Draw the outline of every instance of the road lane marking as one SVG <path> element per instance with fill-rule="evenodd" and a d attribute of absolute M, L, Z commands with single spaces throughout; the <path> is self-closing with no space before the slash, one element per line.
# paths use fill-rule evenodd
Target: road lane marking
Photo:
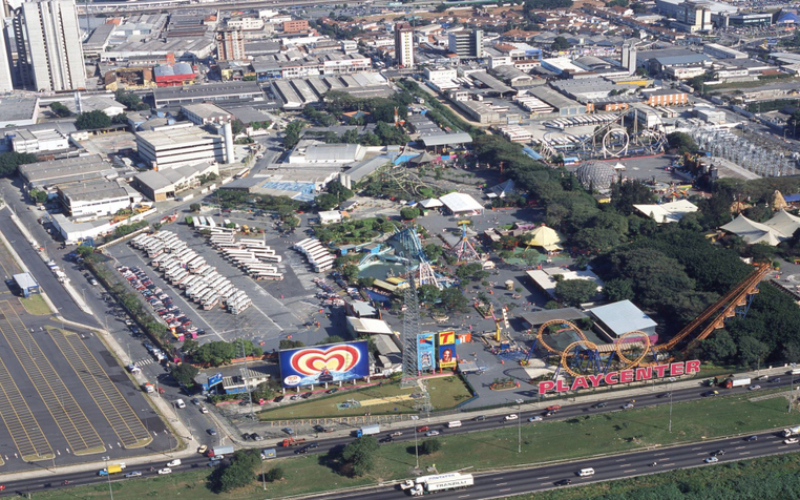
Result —
<path fill-rule="evenodd" d="M 496 486 L 501 486 L 509 484 L 506 482 L 502 482 L 504 483 L 497 483 Z"/>
<path fill-rule="evenodd" d="M 675 463 L 666 463 L 662 465 L 665 467 L 671 467 L 675 466 Z"/>
<path fill-rule="evenodd" d="M 740 447 L 735 447 L 734 450 L 738 450 L 743 449 L 746 447 L 744 446 L 738 446 Z"/>
<path fill-rule="evenodd" d="M 500 492 L 511 491 L 511 488 L 503 488 L 505 489 L 497 490 Z"/>
<path fill-rule="evenodd" d="M 695 451 L 701 448 L 702 447 L 694 447 L 696 448 L 691 448 L 691 451 Z"/>
<path fill-rule="evenodd" d="M 653 455 L 655 456 L 661 456 L 666 454 L 666 452 L 660 452 L 662 453 L 657 453 Z"/>
<path fill-rule="evenodd" d="M 551 477 L 549 476 L 543 476 L 545 477 L 540 477 L 536 479 L 538 480 L 544 479 L 548 479 Z"/>
<path fill-rule="evenodd" d="M 740 452 L 739 455 L 748 455 L 750 454 L 749 450 L 748 452 Z"/>
<path fill-rule="evenodd" d="M 624 470 L 623 473 L 627 473 L 634 472 L 637 470 L 635 469 L 627 469 L 629 470 Z"/>

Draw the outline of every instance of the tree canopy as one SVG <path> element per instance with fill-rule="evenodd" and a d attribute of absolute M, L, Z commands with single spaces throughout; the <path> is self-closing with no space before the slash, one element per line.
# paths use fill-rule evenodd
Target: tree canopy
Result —
<path fill-rule="evenodd" d="M 85 112 L 78 115 L 75 124 L 77 129 L 82 130 L 92 130 L 110 127 L 112 124 L 112 119 L 102 111 L 98 110 L 92 110 L 94 111 Z"/>
<path fill-rule="evenodd" d="M 0 154 L 0 175 L 4 176 L 8 176 L 16 174 L 17 170 L 20 165 L 34 163 L 38 161 L 36 155 L 29 153 L 8 152 Z"/>
<path fill-rule="evenodd" d="M 598 285 L 592 280 L 575 279 L 573 280 L 562 280 L 556 284 L 556 294 L 561 301 L 567 306 L 577 307 L 592 300 L 598 293 L 597 289 Z"/>

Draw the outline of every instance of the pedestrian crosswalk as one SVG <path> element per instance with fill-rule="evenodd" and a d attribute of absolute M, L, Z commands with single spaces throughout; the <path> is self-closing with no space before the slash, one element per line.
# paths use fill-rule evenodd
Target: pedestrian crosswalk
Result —
<path fill-rule="evenodd" d="M 135 364 L 141 367 L 154 363 L 154 359 L 150 357 L 146 357 L 148 358 L 143 358 L 135 362 Z"/>

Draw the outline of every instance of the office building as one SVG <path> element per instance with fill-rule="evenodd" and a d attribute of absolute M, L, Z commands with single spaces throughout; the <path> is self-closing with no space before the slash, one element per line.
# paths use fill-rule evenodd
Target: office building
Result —
<path fill-rule="evenodd" d="M 32 90 L 57 91 L 83 89 L 86 85 L 86 73 L 84 64 L 80 30 L 74 0 L 37 0 L 23 3 L 16 13 L 14 28 L 17 47 L 19 75 L 22 85 Z"/>
<path fill-rule="evenodd" d="M 235 161 L 233 157 L 232 138 L 229 142 L 224 135 L 217 135 L 209 133 L 193 124 L 184 123 L 135 133 L 139 156 L 156 171 L 203 163 L 228 163 Z M 226 123 L 225 132 L 230 134 L 230 125 Z"/>
<path fill-rule="evenodd" d="M 399 23 L 395 25 L 395 58 L 399 67 L 406 68 L 414 67 L 414 51 L 413 28 L 407 23 Z"/>
<path fill-rule="evenodd" d="M 218 59 L 222 61 L 236 61 L 246 59 L 244 45 L 244 39 L 241 28 L 228 28 L 217 32 L 216 38 Z"/>
<path fill-rule="evenodd" d="M 449 51 L 456 54 L 461 58 L 479 58 L 483 57 L 483 34 L 482 30 L 474 29 L 476 30 L 465 30 L 449 33 L 448 44 Z"/>

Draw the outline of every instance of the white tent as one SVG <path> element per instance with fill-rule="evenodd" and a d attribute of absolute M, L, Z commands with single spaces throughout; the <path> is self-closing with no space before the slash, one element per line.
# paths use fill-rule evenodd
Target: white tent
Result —
<path fill-rule="evenodd" d="M 426 209 L 442 207 L 443 203 L 438 199 L 434 198 L 428 198 L 430 199 L 426 199 L 419 202 L 419 205 Z"/>

